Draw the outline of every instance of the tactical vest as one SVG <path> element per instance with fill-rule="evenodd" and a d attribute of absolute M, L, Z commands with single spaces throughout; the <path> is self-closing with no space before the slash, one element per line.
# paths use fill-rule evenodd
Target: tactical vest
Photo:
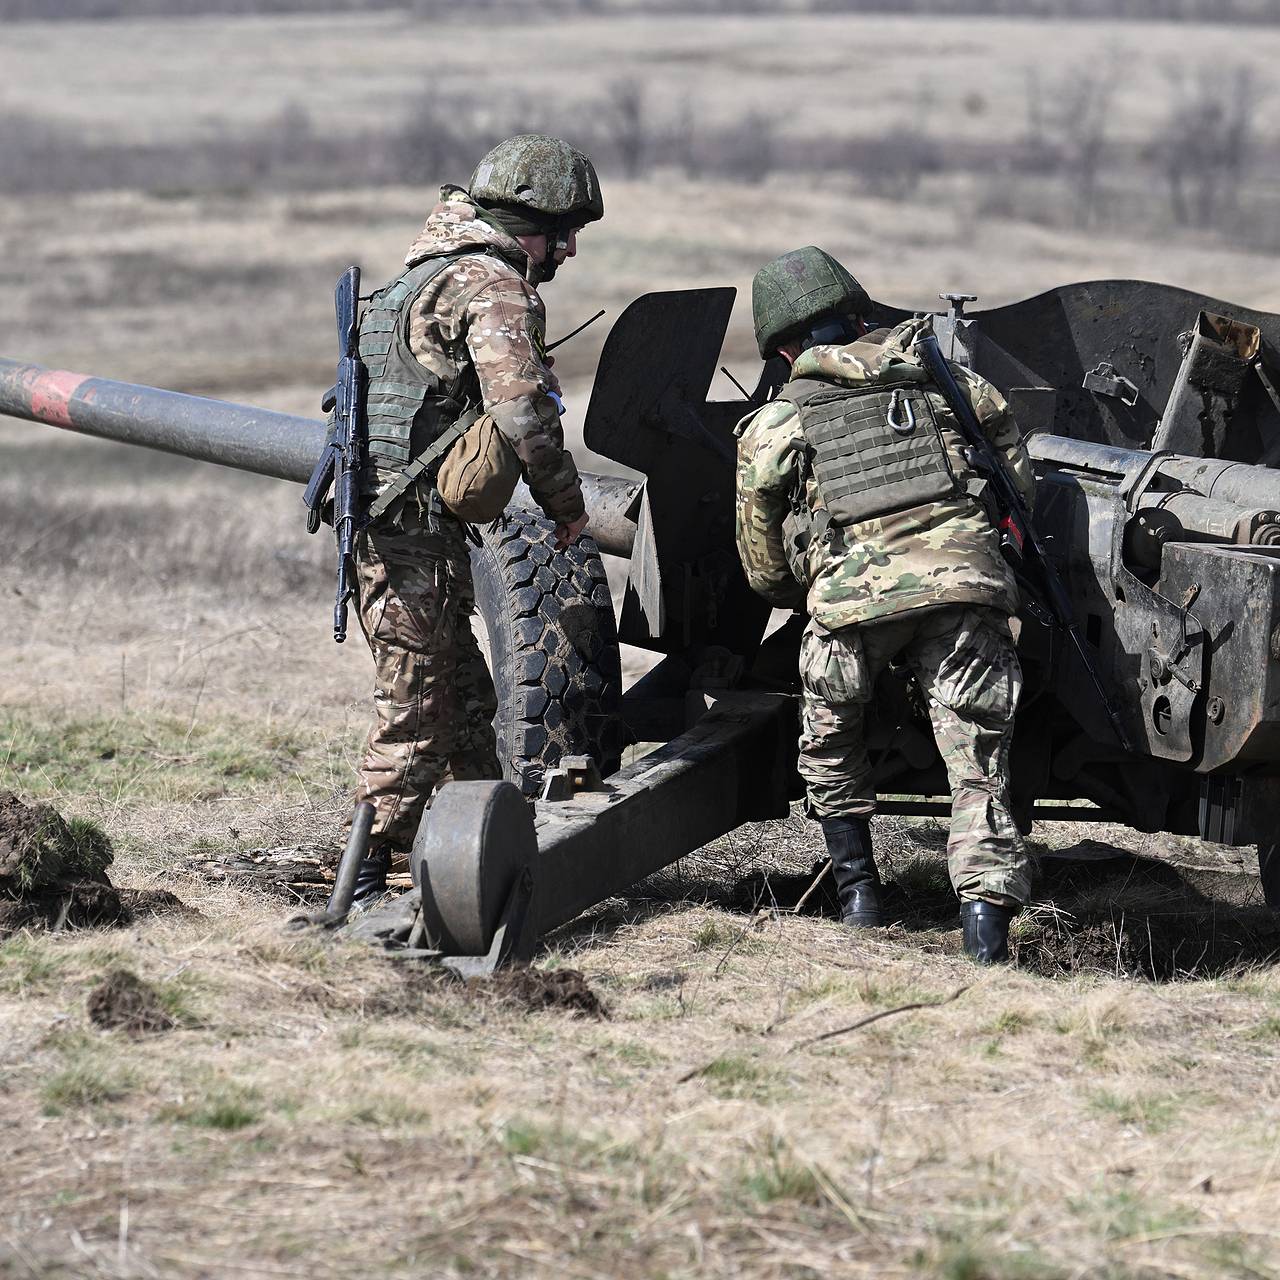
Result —
<path fill-rule="evenodd" d="M 963 492 L 954 475 L 928 392 L 929 384 L 919 381 L 842 386 L 815 379 L 800 379 L 787 383 L 778 395 L 796 406 L 806 446 L 806 461 L 823 507 L 822 526 L 844 526 L 902 511 Z M 803 481 L 795 502 L 804 504 Z"/>
<path fill-rule="evenodd" d="M 461 412 L 459 386 L 441 387 L 439 379 L 419 362 L 410 348 L 408 334 L 409 305 L 426 284 L 463 254 L 453 254 L 420 262 L 374 293 L 361 316 L 358 341 L 359 353 L 367 371 L 366 414 L 369 458 L 379 471 L 405 467 L 433 441 Z"/>

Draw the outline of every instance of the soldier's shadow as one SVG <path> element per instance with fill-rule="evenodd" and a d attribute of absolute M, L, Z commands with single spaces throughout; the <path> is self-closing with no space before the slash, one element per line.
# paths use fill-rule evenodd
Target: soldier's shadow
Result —
<path fill-rule="evenodd" d="M 1032 905 L 1016 920 L 1010 947 L 1018 968 L 1052 978 L 1091 973 L 1158 982 L 1219 978 L 1280 961 L 1280 918 L 1264 906 L 1257 881 L 1238 874 L 1196 871 L 1085 840 L 1043 858 Z M 648 879 L 624 897 L 610 899 L 555 933 L 549 945 L 561 950 L 612 938 L 623 929 L 699 904 L 752 917 L 761 912 L 839 919 L 839 906 L 833 877 L 820 856 L 803 872 L 758 871 L 733 878 L 672 868 Z M 944 831 L 935 842 L 926 838 L 882 858 L 885 905 L 892 936 L 938 934 L 952 935 L 943 950 L 958 950 L 959 908 L 947 876 Z"/>
<path fill-rule="evenodd" d="M 1032 905 L 1014 925 L 1011 947 L 1018 967 L 1053 978 L 1088 972 L 1160 982 L 1217 978 L 1280 962 L 1280 917 L 1262 903 L 1260 886 L 1242 875 L 1190 870 L 1165 862 L 1084 841 L 1043 859 Z M 892 926 L 909 934 L 958 930 L 958 906 L 947 877 L 944 855 L 917 852 L 886 862 L 884 897 L 887 918 Z M 749 914 L 764 909 L 837 919 L 839 910 L 834 881 L 820 860 L 808 872 L 793 874 L 758 872 L 735 881 L 716 905 Z"/>

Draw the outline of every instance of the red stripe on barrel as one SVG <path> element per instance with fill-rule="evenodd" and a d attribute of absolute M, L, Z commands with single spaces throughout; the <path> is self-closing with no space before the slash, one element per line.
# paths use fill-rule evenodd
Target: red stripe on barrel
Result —
<path fill-rule="evenodd" d="M 57 370 L 44 370 L 27 382 L 32 416 L 40 421 L 65 427 L 72 426 L 70 403 L 76 393 L 90 378 L 73 372 Z"/>

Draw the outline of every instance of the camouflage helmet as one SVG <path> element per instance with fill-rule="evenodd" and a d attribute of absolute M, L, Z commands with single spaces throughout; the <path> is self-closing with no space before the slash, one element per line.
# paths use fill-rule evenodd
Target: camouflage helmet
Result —
<path fill-rule="evenodd" d="M 582 224 L 603 218 L 604 208 L 597 174 L 589 158 L 562 140 L 539 134 L 521 134 L 501 142 L 481 159 L 471 179 L 470 196 L 483 205 L 517 206 L 545 216 L 549 222 Z"/>
<path fill-rule="evenodd" d="M 863 286 L 837 261 L 818 247 L 808 246 L 784 254 L 768 263 L 755 274 L 752 287 L 752 308 L 756 339 L 761 357 L 766 359 L 790 338 L 806 332 L 816 318 L 830 314 L 862 316 L 871 312 L 871 301 Z"/>

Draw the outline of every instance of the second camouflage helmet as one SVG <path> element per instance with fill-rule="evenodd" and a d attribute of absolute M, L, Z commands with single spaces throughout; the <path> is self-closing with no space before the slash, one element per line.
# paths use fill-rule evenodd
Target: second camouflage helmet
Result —
<path fill-rule="evenodd" d="M 828 314 L 865 315 L 871 311 L 871 300 L 863 287 L 838 261 L 817 247 L 807 246 L 779 256 L 760 269 L 753 278 L 752 303 L 755 334 L 761 358 L 769 357 L 788 339 L 808 330 L 815 319 Z"/>
<path fill-rule="evenodd" d="M 589 158 L 562 140 L 543 135 L 521 134 L 501 142 L 481 159 L 471 179 L 470 194 L 480 204 L 515 205 L 545 216 L 551 221 L 583 224 L 602 218 L 604 209 L 597 173 Z"/>

